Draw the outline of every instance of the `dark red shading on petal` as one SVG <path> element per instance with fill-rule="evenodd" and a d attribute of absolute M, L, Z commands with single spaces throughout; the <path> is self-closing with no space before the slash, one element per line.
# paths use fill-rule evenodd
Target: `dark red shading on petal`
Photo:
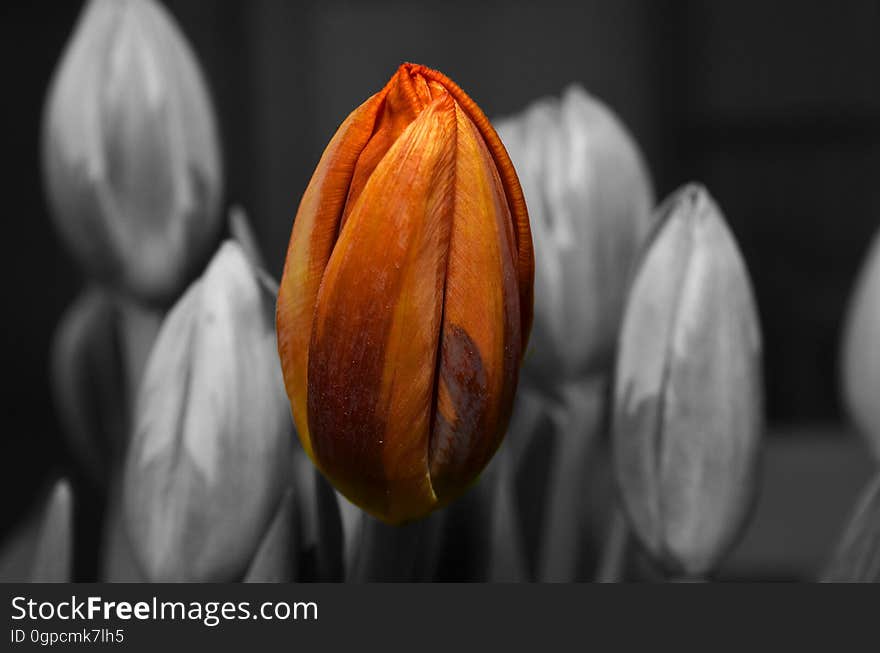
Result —
<path fill-rule="evenodd" d="M 372 133 L 381 101 L 380 96 L 373 96 L 352 113 L 342 124 L 325 150 L 299 205 L 280 283 L 276 309 L 276 325 L 278 348 L 286 389 L 301 442 L 308 453 L 312 456 L 306 406 L 308 360 L 313 318 L 319 287 L 336 241 L 339 223 L 357 160 Z"/>

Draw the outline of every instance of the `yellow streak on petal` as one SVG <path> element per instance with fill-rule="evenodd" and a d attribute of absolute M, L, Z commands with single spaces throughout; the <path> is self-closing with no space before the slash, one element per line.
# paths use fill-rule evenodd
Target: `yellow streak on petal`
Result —
<path fill-rule="evenodd" d="M 448 95 L 433 100 L 395 142 L 373 172 L 346 221 L 327 268 L 318 298 L 309 368 L 309 419 L 315 458 L 340 491 L 353 502 L 386 522 L 396 523 L 424 516 L 437 504 L 428 473 L 427 456 L 453 197 L 455 141 L 454 103 Z"/>

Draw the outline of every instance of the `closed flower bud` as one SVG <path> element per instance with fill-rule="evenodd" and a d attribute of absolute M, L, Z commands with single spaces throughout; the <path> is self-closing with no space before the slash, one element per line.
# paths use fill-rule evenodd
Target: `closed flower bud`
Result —
<path fill-rule="evenodd" d="M 864 264 L 849 308 L 842 351 L 842 377 L 844 402 L 852 419 L 864 437 L 876 459 L 880 460 L 880 371 L 880 233 L 875 238 Z"/>
<path fill-rule="evenodd" d="M 617 479 L 632 528 L 648 552 L 671 573 L 699 577 L 713 568 L 740 532 L 751 506 L 755 487 L 756 463 L 763 423 L 760 332 L 746 268 L 734 240 L 717 206 L 702 187 L 690 186 L 679 191 L 659 209 L 658 227 L 634 280 L 624 315 L 617 362 L 614 416 L 614 450 Z"/>
<path fill-rule="evenodd" d="M 49 496 L 34 549 L 34 556 L 31 568 L 31 582 L 72 582 L 73 560 L 73 517 L 74 505 L 72 489 L 68 480 L 63 478 L 55 482 Z"/>
<path fill-rule="evenodd" d="M 10 532 L 5 533 L 0 541 L 0 583 L 16 583 L 29 582 L 50 583 L 73 582 L 74 532 L 74 496 L 70 483 L 65 477 L 54 482 L 47 496 L 42 498 L 36 508 L 26 517 L 25 521 Z"/>
<path fill-rule="evenodd" d="M 177 298 L 203 263 L 215 242 L 221 218 L 222 175 L 216 124 L 206 86 L 191 49 L 167 12 L 152 0 L 91 0 L 86 6 L 54 76 L 47 99 L 43 128 L 43 168 L 50 204 L 57 227 L 83 266 L 98 278 L 142 300 L 166 304 Z"/>
<path fill-rule="evenodd" d="M 229 240 L 222 245 L 202 277 L 191 286 L 167 316 L 148 361 L 137 402 L 133 437 L 126 462 L 124 501 L 129 536 L 142 569 L 149 580 L 237 580 L 243 576 L 280 503 L 289 479 L 291 460 L 291 423 L 274 345 L 273 296 L 262 283 L 237 244 Z"/>
<path fill-rule="evenodd" d="M 97 287 L 89 287 L 78 296 L 62 317 L 53 338 L 51 376 L 55 408 L 72 454 L 94 482 L 102 485 L 107 483 L 113 463 L 121 457 L 126 435 L 126 388 L 120 340 L 120 309 L 111 294 Z"/>
<path fill-rule="evenodd" d="M 632 138 L 610 109 L 576 85 L 567 88 L 560 100 L 550 98 L 539 100 L 518 116 L 497 122 L 497 127 L 519 175 L 528 206 L 536 256 L 534 329 L 523 367 L 523 381 L 543 391 L 552 391 L 562 382 L 608 372 L 611 365 L 626 289 L 637 255 L 649 230 L 653 201 L 651 185 L 641 155 Z"/>
<path fill-rule="evenodd" d="M 505 432 L 531 322 L 533 261 L 528 219 L 516 173 L 497 134 L 475 103 L 446 76 L 422 66 L 404 64 L 381 91 L 367 100 L 344 121 L 326 149 L 298 208 L 279 292 L 277 310 L 278 347 L 295 422 L 304 448 L 337 489 L 354 503 L 390 524 L 419 518 L 463 492 L 492 457 Z"/>

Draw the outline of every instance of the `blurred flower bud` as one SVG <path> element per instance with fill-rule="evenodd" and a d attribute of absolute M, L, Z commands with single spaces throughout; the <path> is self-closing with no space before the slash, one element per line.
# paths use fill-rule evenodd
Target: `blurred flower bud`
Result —
<path fill-rule="evenodd" d="M 229 240 L 222 245 L 202 277 L 191 286 L 167 316 L 150 356 L 137 402 L 133 437 L 129 450 L 125 475 L 124 500 L 127 528 L 139 562 L 149 580 L 234 580 L 242 578 L 288 486 L 291 463 L 291 423 L 274 345 L 273 299 L 245 258 L 239 245 Z"/>
<path fill-rule="evenodd" d="M 880 233 L 875 238 L 863 266 L 849 307 L 843 344 L 842 363 L 843 399 L 852 419 L 868 443 L 875 458 L 880 459 L 880 359 Z"/>
<path fill-rule="evenodd" d="M 523 381 L 545 392 L 554 392 L 559 383 L 610 370 L 626 289 L 636 257 L 649 230 L 653 200 L 651 184 L 636 143 L 610 109 L 576 84 L 566 89 L 561 99 L 547 98 L 535 102 L 521 114 L 498 122 L 497 129 L 516 167 L 528 206 L 535 250 L 535 315 L 531 343 L 523 364 Z"/>
<path fill-rule="evenodd" d="M 193 53 L 166 10 L 152 0 L 91 0 L 85 7 L 51 84 L 44 113 L 43 136 L 43 165 L 49 200 L 57 227 L 83 266 L 97 277 L 145 301 L 168 304 L 180 294 L 205 260 L 215 242 L 221 220 L 222 175 L 217 129 L 206 86 Z"/>
<path fill-rule="evenodd" d="M 0 583 L 45 582 L 73 582 L 73 548 L 74 544 L 73 521 L 73 494 L 69 481 L 63 478 L 55 482 L 47 497 L 41 498 L 37 509 L 29 514 L 24 523 L 17 527 L 10 533 L 6 533 L 0 545 Z"/>
<path fill-rule="evenodd" d="M 78 296 L 62 317 L 53 338 L 51 365 L 51 377 L 54 403 L 68 444 L 76 460 L 94 483 L 106 486 L 111 466 L 122 455 L 127 423 L 126 384 L 119 332 L 120 310 L 110 293 L 96 287 L 90 287 Z"/>
<path fill-rule="evenodd" d="M 55 483 L 49 496 L 36 542 L 31 570 L 31 582 L 73 582 L 73 494 L 68 479 L 60 479 Z"/>
<path fill-rule="evenodd" d="M 328 145 L 298 208 L 279 294 L 277 313 L 278 346 L 293 414 L 303 446 L 320 469 L 346 498 L 385 522 L 396 524 L 423 516 L 462 493 L 489 461 L 505 434 L 531 320 L 533 262 L 527 212 L 513 166 L 493 128 L 473 100 L 441 73 L 413 64 L 403 64 L 386 86 L 349 115 Z"/>
<path fill-rule="evenodd" d="M 649 553 L 673 574 L 701 576 L 714 567 L 738 535 L 750 509 L 756 485 L 756 463 L 763 423 L 760 333 L 753 296 L 744 262 L 720 211 L 706 191 L 697 185 L 678 190 L 659 210 L 657 230 L 634 279 L 624 315 L 617 362 L 614 416 L 614 452 L 617 479 L 631 526 Z"/>

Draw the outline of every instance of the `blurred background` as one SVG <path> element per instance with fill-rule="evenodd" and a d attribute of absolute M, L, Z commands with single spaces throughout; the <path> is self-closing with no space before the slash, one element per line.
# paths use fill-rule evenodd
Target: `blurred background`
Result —
<path fill-rule="evenodd" d="M 754 565 L 753 552 L 771 545 L 781 559 L 802 556 L 813 562 L 832 544 L 870 467 L 862 446 L 847 432 L 839 400 L 837 358 L 845 305 L 880 215 L 880 38 L 880 2 L 805 3 L 796 1 L 707 3 L 692 1 L 473 2 L 333 1 L 322 2 L 165 0 L 203 64 L 221 124 L 227 199 L 248 209 L 272 274 L 279 276 L 299 198 L 328 139 L 348 112 L 383 85 L 401 61 L 415 61 L 441 70 L 463 87 L 491 118 L 511 114 L 541 95 L 556 94 L 576 80 L 612 107 L 631 130 L 645 153 L 659 200 L 689 179 L 702 181 L 719 202 L 741 246 L 753 278 L 764 333 L 767 407 L 772 440 L 766 456 L 764 494 L 754 525 L 730 564 Z M 67 469 L 68 460 L 48 391 L 49 346 L 53 330 L 83 281 L 50 222 L 40 175 L 40 121 L 47 84 L 83 3 L 72 2 L 4 3 L 0 32 L 4 78 L 4 153 L 10 175 L 4 185 L 7 235 L 0 243 L 5 274 L 2 367 L 6 371 L 5 425 L 0 452 L 0 536 L 6 533 L 38 497 L 51 469 Z M 817 534 L 808 542 L 801 540 L 810 528 Z"/>

